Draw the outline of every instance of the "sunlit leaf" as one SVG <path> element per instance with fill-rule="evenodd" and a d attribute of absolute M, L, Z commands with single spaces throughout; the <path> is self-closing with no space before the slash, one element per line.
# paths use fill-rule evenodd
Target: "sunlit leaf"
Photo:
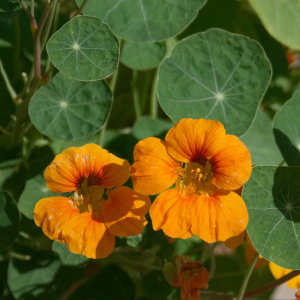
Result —
<path fill-rule="evenodd" d="M 117 67 L 119 56 L 119 44 L 117 39 L 106 25 L 98 18 L 86 16 L 77 16 L 62 26 L 49 40 L 47 44 L 47 52 L 51 61 L 57 69 L 74 79 L 85 81 L 99 80 L 105 78 L 114 72 Z"/>
<path fill-rule="evenodd" d="M 57 253 L 63 265 L 67 265 L 72 266 L 79 265 L 88 262 L 89 259 L 86 257 L 82 255 L 76 254 L 74 254 L 68 250 L 67 246 L 59 242 L 54 241 L 52 244 L 52 250 Z"/>
<path fill-rule="evenodd" d="M 159 67 L 158 94 L 159 102 L 163 110 L 175 121 L 185 117 L 215 119 L 221 121 L 225 126 L 228 132 L 238 135 L 245 133 L 250 126 L 255 115 L 258 106 L 269 84 L 271 76 L 271 66 L 261 46 L 255 41 L 243 36 L 234 34 L 218 29 L 211 29 L 205 32 L 193 35 L 179 42 L 173 50 L 169 58 L 165 59 Z"/>
<path fill-rule="evenodd" d="M 152 43 L 145 43 L 125 42 L 122 51 L 121 58 L 121 62 L 128 67 L 134 69 L 139 70 L 143 70 L 152 69 L 158 66 L 161 61 L 164 57 L 166 53 L 166 44 L 162 42 Z"/>
<path fill-rule="evenodd" d="M 4 250 L 10 246 L 14 241 L 19 233 L 20 225 L 20 215 L 17 206 L 13 200 L 8 194 L 4 192 L 0 192 L 0 248 L 0 252 Z"/>
<path fill-rule="evenodd" d="M 299 0 L 291 0 L 287 1 L 279 0 L 248 0 L 261 19 L 265 27 L 271 35 L 277 39 L 282 43 L 293 49 L 300 50 L 300 37 L 299 33 L 300 21 L 300 5 Z"/>
<path fill-rule="evenodd" d="M 85 14 L 95 16 L 101 18 L 112 30 L 116 35 L 123 39 L 139 42 L 150 42 L 164 40 L 176 35 L 180 32 L 196 17 L 198 12 L 205 4 L 207 0 L 119 0 L 90 0 L 84 11 Z M 78 5 L 82 4 L 83 0 L 76 0 Z"/>
<path fill-rule="evenodd" d="M 297 91 L 289 101 L 288 100 L 277 113 L 274 118 L 273 126 L 274 128 L 274 132 L 277 144 L 284 158 L 288 165 L 295 166 L 299 166 L 300 164 L 300 106 L 300 91 Z"/>
<path fill-rule="evenodd" d="M 272 261 L 281 266 L 288 269 L 300 269 L 300 202 L 299 198 L 300 184 L 300 167 L 282 167 L 263 166 L 254 168 L 250 181 L 244 186 L 243 193 L 243 197 L 246 202 L 250 217 L 247 230 L 252 243 L 256 250 L 266 259 Z"/>
<path fill-rule="evenodd" d="M 112 96 L 110 91 L 106 84 L 102 81 L 88 83 L 72 80 L 59 73 L 46 85 L 40 88 L 34 95 L 30 102 L 29 109 L 29 114 L 32 122 L 38 130 L 49 137 L 64 140 L 78 139 L 95 134 L 103 125 L 107 117 L 112 101 Z"/>
<path fill-rule="evenodd" d="M 255 165 L 278 165 L 283 159 L 281 154 L 276 144 L 272 128 L 272 123 L 270 118 L 264 111 L 258 110 L 254 120 L 249 130 L 246 134 L 241 137 L 241 139 L 247 146 L 251 153 L 252 163 Z"/>
<path fill-rule="evenodd" d="M 24 190 L 20 198 L 18 203 L 18 207 L 21 213 L 23 213 L 27 218 L 32 219 L 33 219 L 33 213 L 34 207 L 38 200 L 42 199 L 40 198 L 48 197 L 56 195 L 58 194 L 56 194 L 48 190 L 48 189 L 42 175 L 39 175 L 33 178 L 32 178 L 26 182 L 26 185 Z"/>

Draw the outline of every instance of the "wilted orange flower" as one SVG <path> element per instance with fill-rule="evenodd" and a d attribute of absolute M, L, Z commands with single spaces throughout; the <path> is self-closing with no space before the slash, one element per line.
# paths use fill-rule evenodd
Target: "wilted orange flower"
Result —
<path fill-rule="evenodd" d="M 181 300 L 200 300 L 200 289 L 207 289 L 208 287 L 209 274 L 205 267 L 198 261 L 193 261 L 187 256 L 176 256 L 174 262 L 169 262 L 165 263 L 163 270 L 165 276 L 169 283 L 176 287 L 180 287 Z"/>
<path fill-rule="evenodd" d="M 139 234 L 143 229 L 147 222 L 144 216 L 147 212 L 150 204 L 148 197 L 139 194 L 127 187 L 117 187 L 126 182 L 129 177 L 129 163 L 125 160 L 117 157 L 95 144 L 88 144 L 81 147 L 70 147 L 55 157 L 51 164 L 46 168 L 44 176 L 49 189 L 57 193 L 72 192 L 71 197 L 50 197 L 39 200 L 34 209 L 34 219 L 37 226 L 41 227 L 44 233 L 51 239 L 56 240 L 67 245 L 70 251 L 77 254 L 81 254 L 91 258 L 104 258 L 114 250 L 115 236 L 124 237 Z"/>
<path fill-rule="evenodd" d="M 292 272 L 292 270 L 283 268 L 279 266 L 272 262 L 269 262 L 269 267 L 271 272 L 275 279 L 278 279 Z M 289 287 L 295 289 L 300 289 L 300 275 L 299 275 L 287 281 L 288 288 Z"/>
<path fill-rule="evenodd" d="M 226 134 L 223 125 L 217 121 L 201 119 L 183 119 L 167 132 L 165 141 L 151 137 L 138 142 L 134 150 L 134 162 L 131 171 L 134 189 L 141 194 L 151 195 L 161 193 L 154 202 L 150 210 L 154 230 L 162 229 L 166 235 L 175 238 L 187 238 L 194 235 L 208 242 L 223 241 L 244 231 L 248 221 L 248 213 L 244 201 L 234 190 L 238 189 L 249 179 L 251 172 L 251 160 L 249 151 L 241 141 L 235 136 Z M 176 188 L 167 189 L 171 186 L 176 182 Z"/>

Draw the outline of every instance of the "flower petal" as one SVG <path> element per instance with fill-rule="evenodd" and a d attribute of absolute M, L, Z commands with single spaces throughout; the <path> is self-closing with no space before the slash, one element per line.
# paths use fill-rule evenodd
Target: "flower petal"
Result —
<path fill-rule="evenodd" d="M 231 249 L 234 249 L 241 245 L 244 242 L 245 238 L 245 232 L 240 233 L 239 235 L 231 237 L 224 242 L 225 246 Z"/>
<path fill-rule="evenodd" d="M 279 266 L 272 262 L 269 262 L 269 267 L 271 272 L 275 279 L 278 279 L 292 272 L 292 270 L 283 268 Z M 299 289 L 300 289 L 300 275 L 297 276 L 287 281 L 287 283 L 290 288 Z"/>
<path fill-rule="evenodd" d="M 62 235 L 61 237 L 62 228 L 65 222 L 71 218 L 80 214 L 79 210 L 72 204 L 72 200 L 67 197 L 47 197 L 49 198 L 44 198 L 38 201 L 34 209 L 34 220 L 36 225 L 42 228 L 44 234 L 53 240 L 57 240 L 61 241 Z"/>
<path fill-rule="evenodd" d="M 209 159 L 221 150 L 225 139 L 225 131 L 224 127 L 220 122 L 211 120 L 201 119 L 187 119 L 189 118 L 180 120 L 173 128 L 171 128 L 168 132 L 165 139 L 168 153 L 175 159 L 181 162 L 198 162 L 201 158 Z"/>
<path fill-rule="evenodd" d="M 158 230 L 162 229 L 165 234 L 173 238 L 180 238 L 185 239 L 191 236 L 190 227 L 190 223 L 188 218 L 191 205 L 190 197 L 182 198 L 178 193 L 177 189 L 170 189 L 160 194 L 155 200 L 150 209 L 150 214 L 152 221 L 153 229 Z"/>
<path fill-rule="evenodd" d="M 252 166 L 250 152 L 247 148 L 236 136 L 230 135 L 226 135 L 226 142 L 222 150 L 213 157 L 211 161 L 213 165 L 214 175 L 212 181 L 218 188 L 229 190 L 233 190 L 239 188 L 250 178 Z"/>
<path fill-rule="evenodd" d="M 113 235 L 108 231 L 105 225 L 101 219 L 97 219 L 92 217 L 91 213 L 83 213 L 72 218 L 68 221 L 64 223 L 62 233 L 63 241 L 68 247 L 70 251 L 76 254 L 81 254 L 94 259 L 103 258 L 109 255 L 113 251 L 115 243 L 115 239 Z"/>
<path fill-rule="evenodd" d="M 90 184 L 99 185 L 105 188 L 109 188 L 121 185 L 129 178 L 129 163 L 125 160 L 117 157 L 106 150 L 95 144 L 87 144 L 81 147 L 70 147 L 55 157 L 51 164 L 46 168 L 44 176 L 48 187 L 52 191 L 61 193 L 75 191 L 78 187 L 78 185 L 83 178 L 87 178 L 92 181 Z"/>
<path fill-rule="evenodd" d="M 134 149 L 134 159 L 135 161 L 131 168 L 131 175 L 135 191 L 142 194 L 153 195 L 163 191 L 173 185 L 178 176 L 177 169 L 181 164 L 170 157 L 166 150 L 165 142 L 157 138 L 150 137 L 140 141 L 136 145 Z"/>
<path fill-rule="evenodd" d="M 234 192 L 230 192 L 225 194 L 218 194 L 210 197 L 204 196 L 194 196 L 193 204 L 193 208 L 190 215 L 191 229 L 192 234 L 204 240 L 209 243 L 220 241 L 224 241 L 234 236 L 241 234 L 246 228 L 248 221 L 248 211 L 242 198 Z"/>
<path fill-rule="evenodd" d="M 150 205 L 150 201 L 148 197 L 137 193 L 131 189 L 127 187 L 120 187 L 113 190 L 109 193 L 109 197 L 106 203 L 103 208 L 103 218 L 106 225 L 108 229 L 113 235 L 117 236 L 126 237 L 132 235 L 136 235 L 142 232 L 147 223 L 145 216 L 149 209 Z"/>

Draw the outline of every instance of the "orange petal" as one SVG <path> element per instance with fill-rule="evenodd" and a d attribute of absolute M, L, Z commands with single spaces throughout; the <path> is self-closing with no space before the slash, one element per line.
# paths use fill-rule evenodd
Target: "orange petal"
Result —
<path fill-rule="evenodd" d="M 223 195 L 219 194 L 210 197 L 204 196 L 194 196 L 193 205 L 190 218 L 191 222 L 191 228 L 192 234 L 204 240 L 209 243 L 220 241 L 224 241 L 234 236 L 241 234 L 246 228 L 248 221 L 248 211 L 242 198 L 234 192 L 230 192 Z"/>
<path fill-rule="evenodd" d="M 250 178 L 252 166 L 250 152 L 247 148 L 236 136 L 230 135 L 226 135 L 226 142 L 222 150 L 213 157 L 211 161 L 213 166 L 214 171 L 214 175 L 212 181 L 218 188 L 229 190 L 233 190 L 239 188 Z"/>
<path fill-rule="evenodd" d="M 198 162 L 199 160 L 204 158 L 209 159 L 221 150 L 225 139 L 225 131 L 224 127 L 220 122 L 211 120 L 201 119 L 182 119 L 172 128 L 168 132 L 165 139 L 168 153 L 175 159 L 181 162 Z"/>
<path fill-rule="evenodd" d="M 170 189 L 160 194 L 155 200 L 150 209 L 150 214 L 152 221 L 153 229 L 158 230 L 162 229 L 166 235 L 175 238 L 180 238 L 185 239 L 191 236 L 190 230 L 189 213 L 191 208 L 192 202 L 190 201 L 190 197 L 182 198 L 178 193 L 177 189 Z"/>
<path fill-rule="evenodd" d="M 269 267 L 271 272 L 275 279 L 278 279 L 290 273 L 293 270 L 283 268 L 279 266 L 272 262 L 269 262 Z M 287 282 L 287 283 L 290 288 L 299 289 L 300 289 L 300 275 L 297 276 L 288 281 Z"/>
<path fill-rule="evenodd" d="M 93 218 L 92 213 L 83 213 L 72 218 L 68 221 L 64 223 L 62 233 L 63 241 L 68 247 L 70 251 L 76 254 L 81 254 L 94 259 L 103 258 L 109 255 L 113 251 L 115 243 L 115 239 L 113 235 L 108 231 L 105 225 L 102 220 Z"/>
<path fill-rule="evenodd" d="M 34 209 L 34 220 L 36 225 L 42 228 L 44 234 L 48 236 L 51 240 L 61 240 L 61 236 L 62 228 L 65 222 L 80 213 L 78 209 L 72 204 L 72 200 L 67 197 L 50 197 L 48 198 L 44 198 L 38 201 Z"/>
<path fill-rule="evenodd" d="M 136 235 L 142 232 L 147 223 L 145 216 L 149 209 L 150 205 L 150 201 L 148 197 L 137 193 L 131 189 L 127 187 L 120 187 L 113 190 L 109 193 L 108 199 L 103 208 L 103 218 L 109 231 L 116 236 L 126 237 L 132 235 Z"/>
<path fill-rule="evenodd" d="M 136 145 L 134 149 L 134 159 L 135 161 L 131 168 L 131 175 L 135 191 L 141 194 L 153 195 L 165 190 L 173 185 L 178 176 L 177 169 L 180 165 L 180 164 L 169 156 L 166 150 L 165 142 L 157 138 L 150 137 L 140 141 Z"/>
<path fill-rule="evenodd" d="M 121 185 L 129 178 L 129 164 L 126 160 L 118 158 L 106 150 L 95 144 L 87 144 L 81 147 L 70 147 L 55 157 L 51 164 L 47 167 L 44 174 L 47 185 L 50 190 L 61 193 L 75 191 L 83 178 L 88 178 L 90 184 L 99 185 L 105 188 L 109 188 Z"/>

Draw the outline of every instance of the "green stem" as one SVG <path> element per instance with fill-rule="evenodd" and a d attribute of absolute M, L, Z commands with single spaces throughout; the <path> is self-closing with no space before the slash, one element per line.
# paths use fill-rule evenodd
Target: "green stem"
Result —
<path fill-rule="evenodd" d="M 102 146 L 103 146 L 105 138 L 105 135 L 109 119 L 111 112 L 112 106 L 110 110 L 110 111 L 102 128 L 99 135 L 99 145 Z M 114 73 L 111 78 L 110 85 L 111 90 L 113 99 L 114 99 L 114 93 L 116 88 L 118 76 L 119 76 L 119 69 L 118 67 Z"/>
<path fill-rule="evenodd" d="M 152 88 L 151 92 L 150 103 L 150 116 L 154 119 L 156 119 L 158 114 L 158 109 L 156 93 L 157 86 L 158 74 L 158 70 L 156 70 L 154 75 Z"/>
<path fill-rule="evenodd" d="M 133 77 L 133 84 L 132 82 L 133 87 L 132 89 L 133 95 L 134 107 L 136 118 L 139 118 L 141 115 L 140 100 L 138 88 L 138 72 L 135 70 L 132 71 Z"/>
<path fill-rule="evenodd" d="M 84 0 L 80 7 L 79 8 L 79 9 L 76 15 L 77 15 L 81 14 L 84 8 L 88 2 L 90 0 Z"/>
<path fill-rule="evenodd" d="M 257 254 L 253 260 L 251 265 L 250 265 L 244 278 L 238 294 L 235 300 L 243 300 L 246 289 L 249 282 L 249 280 L 251 276 L 257 262 L 259 257 L 259 254 Z"/>
<path fill-rule="evenodd" d="M 35 1 L 33 0 L 31 0 L 31 14 L 33 17 L 34 19 L 35 13 Z"/>
<path fill-rule="evenodd" d="M 16 97 L 17 95 L 11 84 L 6 72 L 3 66 L 1 59 L 0 60 L 0 71 L 4 80 L 5 85 L 13 101 L 16 102 Z"/>
<path fill-rule="evenodd" d="M 15 38 L 14 51 L 14 74 L 13 78 L 18 78 L 22 68 L 20 63 L 21 61 L 20 57 L 21 51 L 21 35 L 20 22 L 20 18 L 19 16 L 15 16 L 13 17 L 14 25 Z"/>

